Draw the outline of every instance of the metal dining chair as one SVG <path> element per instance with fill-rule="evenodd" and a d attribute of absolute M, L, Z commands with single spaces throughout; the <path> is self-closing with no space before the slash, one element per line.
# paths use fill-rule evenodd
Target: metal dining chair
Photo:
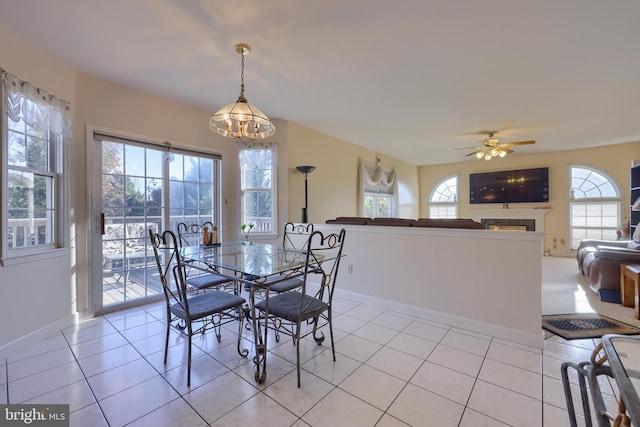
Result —
<path fill-rule="evenodd" d="M 235 279 L 216 272 L 213 272 L 209 269 L 206 271 L 199 269 L 191 268 L 187 264 L 186 269 L 186 283 L 198 292 L 205 289 L 214 288 L 220 290 L 235 289 Z M 211 222 L 207 221 L 202 224 L 188 224 L 180 222 L 177 226 L 178 236 L 180 247 L 193 246 L 197 246 L 204 243 L 203 235 L 206 227 L 208 231 L 213 230 L 214 226 Z"/>
<path fill-rule="evenodd" d="M 325 340 L 325 336 L 319 329 L 328 325 L 334 362 L 335 360 L 335 350 L 332 323 L 332 302 L 346 233 L 343 228 L 339 233 L 324 234 L 319 231 L 315 231 L 310 235 L 305 248 L 305 262 L 301 278 L 301 284 L 299 288 L 280 293 L 272 297 L 263 299 L 255 304 L 256 311 L 260 317 L 257 324 L 264 322 L 265 327 L 292 337 L 296 348 L 297 380 L 300 388 L 300 339 L 308 335 L 312 335 L 316 343 L 320 344 Z M 300 325 L 308 320 L 314 325 L 302 335 Z M 313 283 L 312 280 L 320 278 L 319 284 Z"/>
<path fill-rule="evenodd" d="M 170 330 L 172 325 L 188 336 L 188 355 L 187 386 L 190 387 L 191 371 L 192 341 L 193 335 L 200 333 L 204 334 L 208 329 L 214 329 L 217 341 L 221 341 L 221 326 L 234 321 L 238 321 L 237 344 L 237 352 L 245 358 L 249 353 L 248 349 L 241 349 L 242 325 L 244 314 L 242 307 L 245 303 L 245 299 L 233 293 L 212 289 L 196 295 L 189 292 L 189 288 L 186 282 L 185 267 L 179 254 L 180 249 L 175 234 L 169 230 L 159 234 L 149 230 L 151 241 L 166 301 L 166 318 L 167 322 L 164 357 L 164 364 L 167 363 Z M 175 286 L 170 285 L 174 282 Z"/>
<path fill-rule="evenodd" d="M 310 236 L 314 230 L 313 224 L 294 224 L 290 222 L 285 224 L 283 236 L 283 241 L 282 245 L 285 250 L 296 251 L 304 251 L 308 242 Z M 269 284 L 268 291 L 276 293 L 280 293 L 292 290 L 298 288 L 302 285 L 303 280 L 301 276 L 297 275 L 290 276 L 286 275 L 274 275 L 267 279 L 266 284 Z"/>

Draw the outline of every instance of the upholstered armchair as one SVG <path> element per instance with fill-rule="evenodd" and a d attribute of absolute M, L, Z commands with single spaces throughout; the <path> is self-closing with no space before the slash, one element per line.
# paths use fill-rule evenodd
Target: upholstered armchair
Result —
<path fill-rule="evenodd" d="M 578 249 L 577 255 L 578 267 L 580 273 L 584 276 L 592 290 L 598 293 L 602 300 L 603 294 L 602 290 L 620 291 L 620 264 L 625 263 L 636 264 L 640 264 L 640 227 L 636 227 L 632 240 L 626 241 L 612 241 L 589 239 L 582 240 Z"/>

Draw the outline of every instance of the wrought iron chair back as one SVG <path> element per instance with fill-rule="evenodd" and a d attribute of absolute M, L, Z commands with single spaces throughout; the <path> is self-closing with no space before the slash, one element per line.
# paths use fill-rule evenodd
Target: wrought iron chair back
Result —
<path fill-rule="evenodd" d="M 196 262 L 185 265 L 185 270 L 186 283 L 197 291 L 210 288 L 215 288 L 219 290 L 228 290 L 235 284 L 233 278 L 222 274 L 218 271 L 213 271 L 209 266 L 201 265 Z M 203 244 L 204 232 L 211 233 L 214 226 L 212 222 L 207 221 L 202 224 L 187 224 L 182 222 L 177 224 L 178 240 L 181 247 L 190 246 L 197 246 Z"/>
<path fill-rule="evenodd" d="M 332 301 L 343 248 L 346 231 L 343 229 L 338 233 L 333 233 L 325 236 L 322 232 L 318 231 L 313 232 L 309 238 L 307 245 L 307 257 L 303 277 L 302 294 L 309 293 L 308 287 L 310 275 L 319 275 L 321 279 L 317 290 L 314 295 L 315 298 L 326 302 L 330 306 Z M 305 311 L 309 307 L 304 305 L 304 301 L 301 301 L 301 311 Z M 329 258 L 329 261 L 324 261 L 325 258 Z"/>
<path fill-rule="evenodd" d="M 180 303 L 187 298 L 184 283 L 184 275 L 179 273 L 179 269 L 185 269 L 178 254 L 178 247 L 176 236 L 170 231 L 165 231 L 161 234 L 149 230 L 151 246 L 152 246 L 164 294 L 167 302 L 175 301 Z M 188 305 L 185 301 L 184 311 L 188 313 Z M 175 289 L 171 289 L 172 276 Z"/>
<path fill-rule="evenodd" d="M 311 235 L 314 230 L 313 224 L 296 224 L 289 222 L 284 225 L 283 241 L 282 244 L 284 249 L 297 252 L 304 251 Z M 269 287 L 260 291 L 260 296 L 264 297 L 266 292 L 280 293 L 292 290 L 298 288 L 302 285 L 302 279 L 299 271 L 293 271 L 285 274 L 277 275 L 270 277 L 267 282 L 275 283 Z M 277 333 L 276 338 L 279 342 L 279 336 Z M 246 289 L 251 289 L 247 284 Z"/>
<path fill-rule="evenodd" d="M 205 226 L 210 234 L 213 230 L 214 225 L 211 221 L 207 221 L 202 224 L 187 224 L 182 222 L 177 225 L 178 236 L 179 240 L 180 246 L 196 246 L 202 244 L 204 240 L 204 232 Z"/>
<path fill-rule="evenodd" d="M 283 242 L 283 247 L 297 250 L 303 250 L 307 244 L 310 236 L 314 232 L 314 227 L 312 223 L 304 224 L 296 224 L 289 222 L 284 225 Z"/>

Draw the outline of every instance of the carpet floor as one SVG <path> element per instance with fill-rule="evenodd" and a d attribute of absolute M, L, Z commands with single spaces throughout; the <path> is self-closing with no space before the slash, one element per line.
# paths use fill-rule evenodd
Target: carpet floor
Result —
<path fill-rule="evenodd" d="M 597 294 L 591 290 L 577 268 L 577 262 L 575 258 L 554 257 L 542 257 L 542 315 L 577 313 L 597 313 L 630 325 L 640 328 L 640 320 L 636 319 L 633 308 L 625 307 L 620 304 L 600 301 Z"/>

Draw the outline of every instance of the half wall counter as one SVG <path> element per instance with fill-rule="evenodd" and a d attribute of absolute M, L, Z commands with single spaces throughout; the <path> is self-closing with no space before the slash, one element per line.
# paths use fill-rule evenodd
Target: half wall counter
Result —
<path fill-rule="evenodd" d="M 539 348 L 543 347 L 543 336 L 541 326 L 542 305 L 541 300 L 542 262 L 541 249 L 544 233 L 539 232 L 488 230 L 461 228 L 445 228 L 359 225 L 339 223 L 314 224 L 315 230 L 326 231 L 345 228 L 347 232 L 344 250 L 345 257 L 341 264 L 335 295 L 360 301 L 374 306 L 407 314 Z"/>

